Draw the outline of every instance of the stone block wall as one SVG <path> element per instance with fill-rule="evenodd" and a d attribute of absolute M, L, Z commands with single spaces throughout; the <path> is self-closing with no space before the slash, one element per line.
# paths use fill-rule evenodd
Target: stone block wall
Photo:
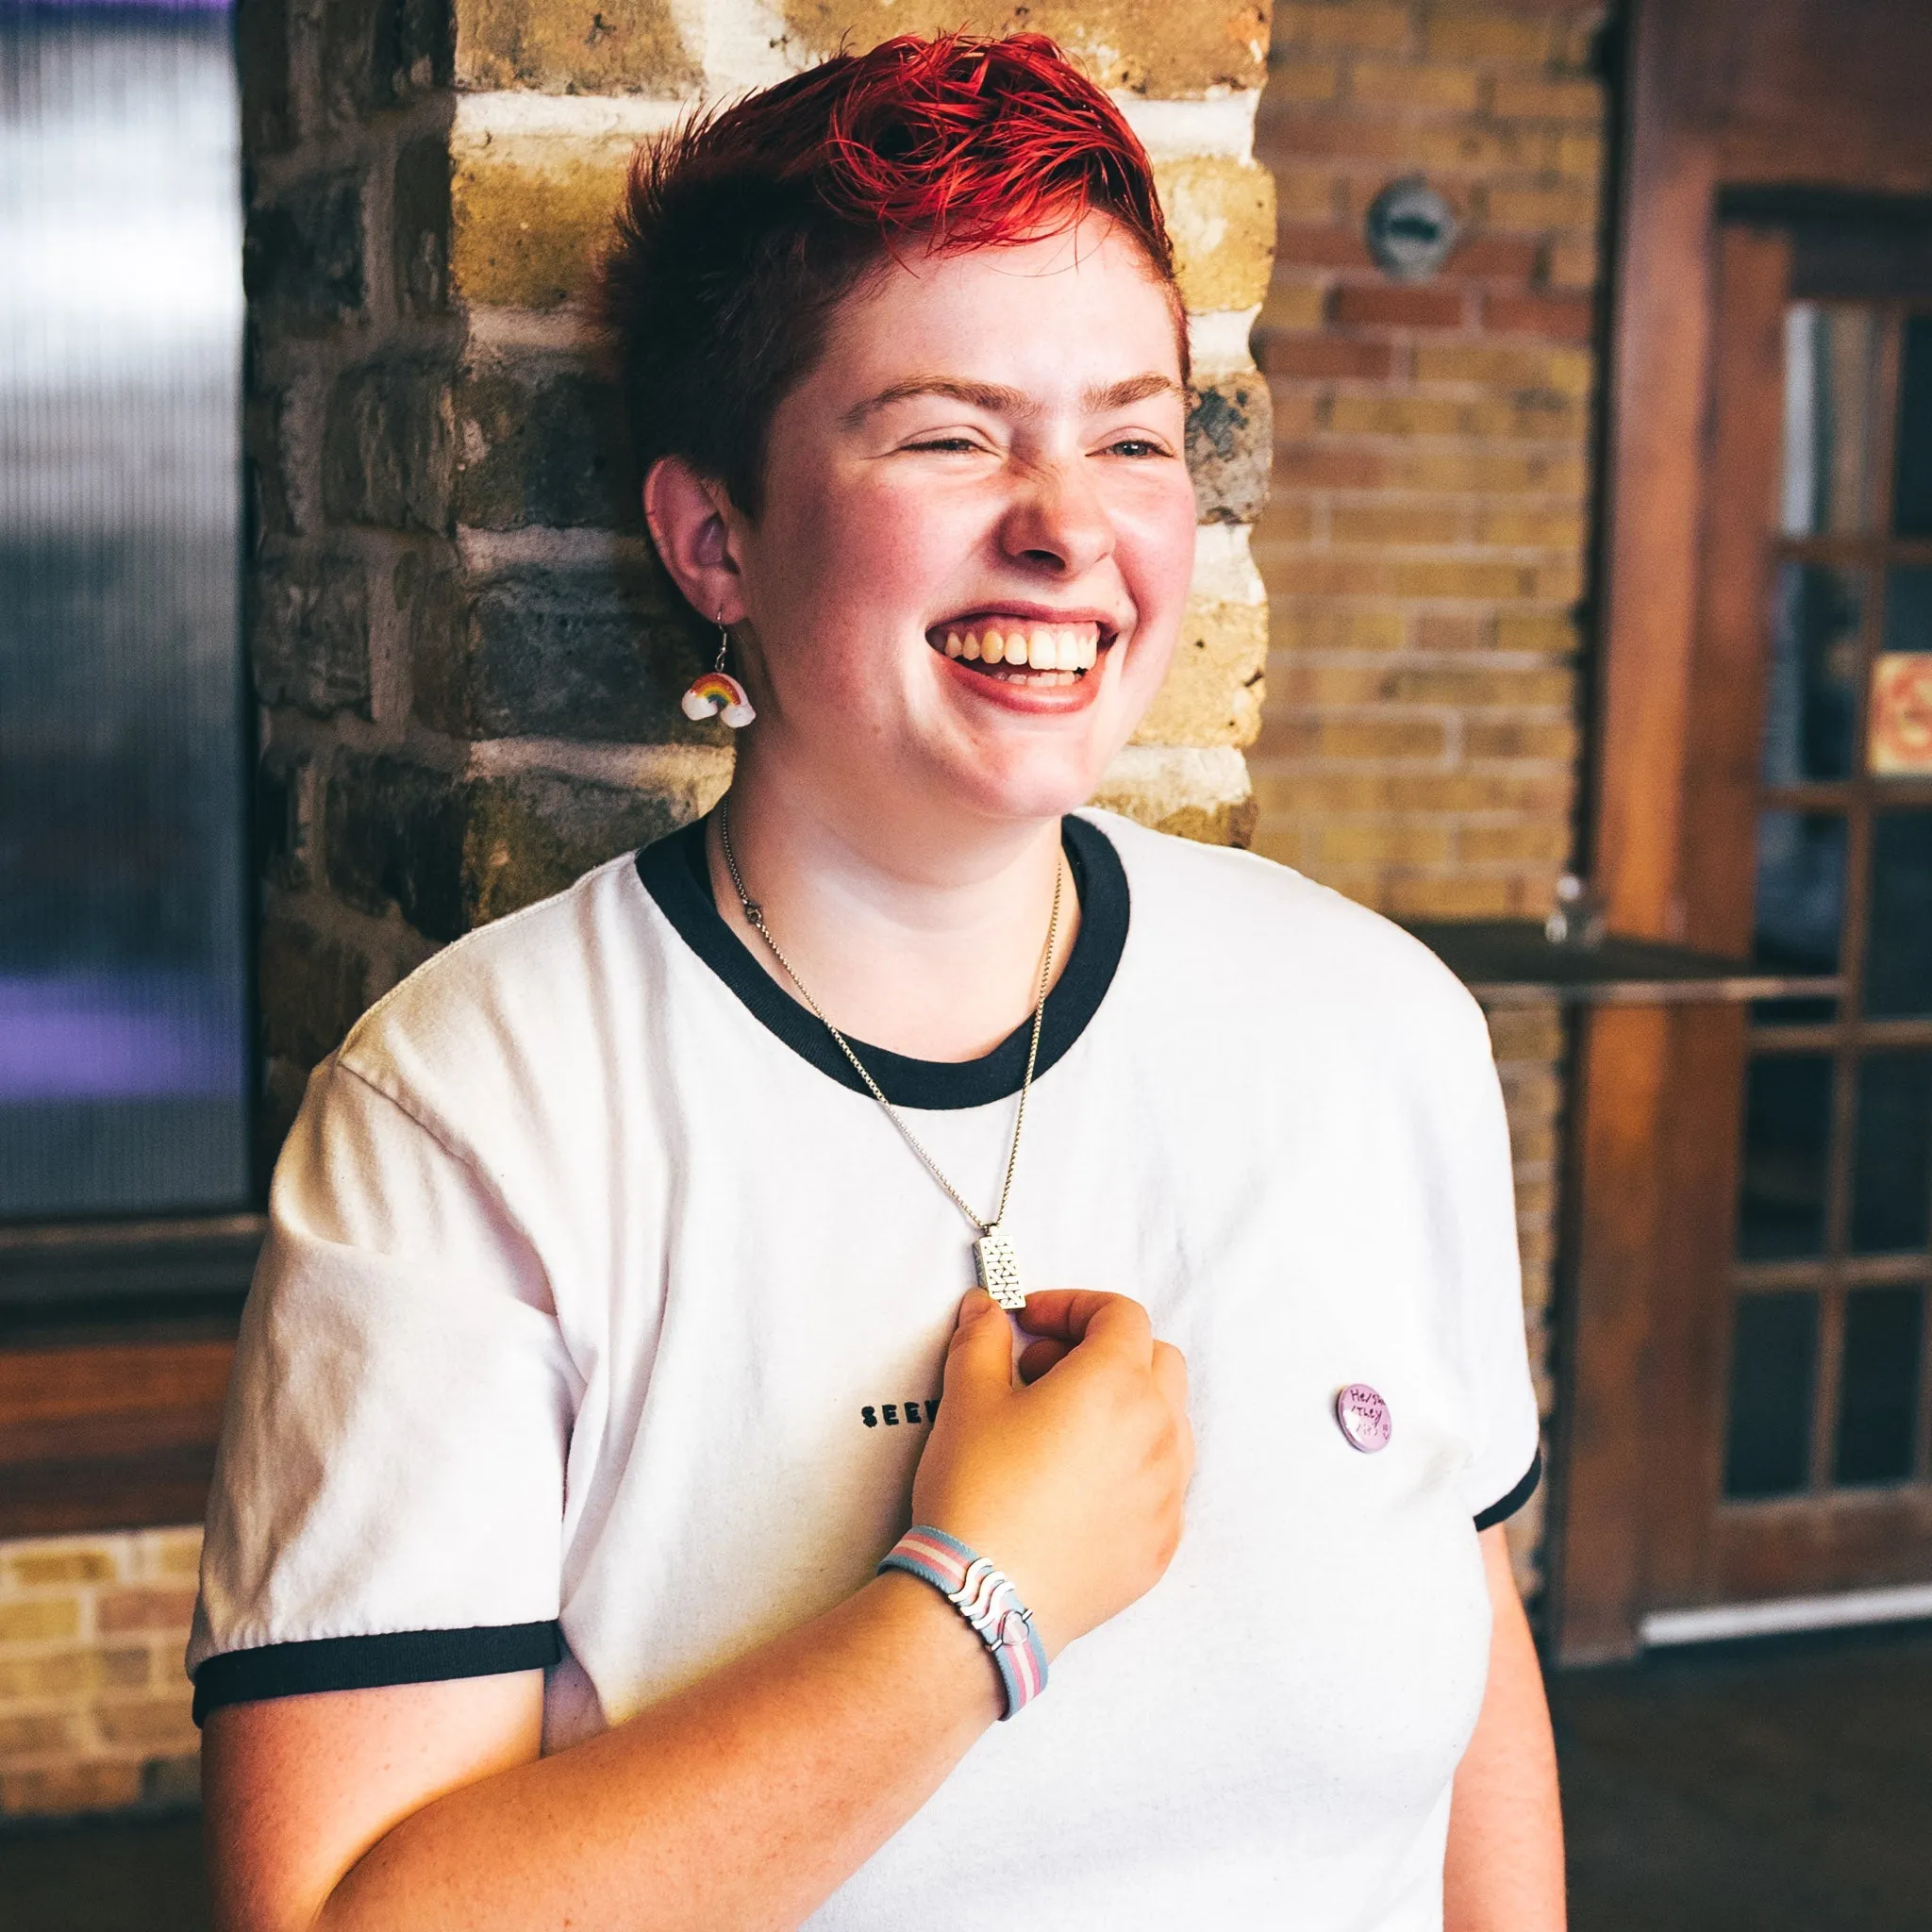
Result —
<path fill-rule="evenodd" d="M 1174 225 L 1200 374 L 1190 442 L 1203 527 L 1195 591 L 1174 675 L 1100 795 L 1141 818 L 1202 839 L 1244 841 L 1255 812 L 1241 751 L 1258 732 L 1268 611 L 1247 538 L 1264 499 L 1271 441 L 1268 391 L 1249 357 L 1249 328 L 1267 291 L 1274 230 L 1272 181 L 1251 154 L 1267 41 L 1266 8 L 1234 0 L 1110 0 L 1008 10 L 815 0 L 630 0 L 595 9 L 575 0 L 258 0 L 243 44 L 250 314 L 247 451 L 252 522 L 248 625 L 261 715 L 262 1015 L 272 1090 L 271 1141 L 298 1098 L 303 1076 L 367 1004 L 439 945 L 702 811 L 729 777 L 728 734 L 684 720 L 675 701 L 708 642 L 653 559 L 587 296 L 630 150 L 701 102 L 799 70 L 840 45 L 948 25 L 1049 30 L 1115 92 L 1155 156 Z"/>

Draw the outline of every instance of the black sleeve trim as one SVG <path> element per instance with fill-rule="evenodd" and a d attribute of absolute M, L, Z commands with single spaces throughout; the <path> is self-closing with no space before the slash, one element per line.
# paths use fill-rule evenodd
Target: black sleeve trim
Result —
<path fill-rule="evenodd" d="M 280 1643 L 216 1655 L 205 1659 L 194 1674 L 192 1720 L 199 1726 L 209 1711 L 228 1705 L 317 1692 L 493 1675 L 553 1666 L 561 1659 L 562 1642 L 556 1621 L 511 1625 L 407 1632 Z"/>
<path fill-rule="evenodd" d="M 1474 1526 L 1480 1532 L 1510 1518 L 1526 1503 L 1538 1487 L 1542 1474 L 1542 1458 L 1539 1447 L 1527 1471 L 1519 1482 L 1502 1497 L 1475 1516 Z"/>

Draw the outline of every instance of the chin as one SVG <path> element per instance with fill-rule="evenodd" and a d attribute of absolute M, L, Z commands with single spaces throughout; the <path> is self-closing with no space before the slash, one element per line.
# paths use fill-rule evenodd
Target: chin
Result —
<path fill-rule="evenodd" d="M 991 758 L 947 774 L 963 808 L 984 817 L 1036 823 L 1058 818 L 1087 804 L 1099 785 L 1113 750 L 1110 744 L 1096 749 L 1086 744 L 1061 747 L 1014 746 L 1006 758 Z"/>

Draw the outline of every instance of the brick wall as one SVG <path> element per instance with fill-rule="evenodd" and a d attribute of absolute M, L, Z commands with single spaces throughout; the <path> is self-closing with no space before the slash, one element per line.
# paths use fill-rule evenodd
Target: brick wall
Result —
<path fill-rule="evenodd" d="M 199 1530 L 178 1529 L 0 1543 L 0 1819 L 111 1807 L 165 1807 L 192 1801 L 198 1787 L 198 1739 L 190 1717 L 190 1690 L 182 1669 L 200 1542 Z"/>
<path fill-rule="evenodd" d="M 1571 852 L 1576 732 L 1577 621 L 1585 571 L 1605 89 L 1588 71 L 1600 0 L 1469 5 L 1346 1 L 1278 6 L 1257 151 L 1275 172 L 1280 216 L 1275 269 L 1257 340 L 1276 418 L 1274 494 L 1256 543 L 1271 603 L 1270 703 L 1253 761 L 1262 850 L 1391 913 L 1444 918 L 1541 914 Z M 1458 211 L 1464 237 L 1443 273 L 1406 286 L 1377 273 L 1361 240 L 1365 207 L 1390 179 L 1421 173 Z"/>
<path fill-rule="evenodd" d="M 1263 728 L 1250 758 L 1259 811 L 1257 848 L 1397 917 L 1541 917 L 1573 851 L 1591 462 L 1606 92 L 1593 56 L 1607 8 L 1595 0 L 1286 0 L 1276 6 L 1257 153 L 1275 174 L 1279 217 L 1275 268 L 1255 341 L 1275 416 L 1273 493 L 1254 547 L 1269 593 L 1271 643 Z M 1555 1009 L 1532 1006 L 1491 1015 L 1515 1144 L 1525 1308 L 1546 1415 L 1551 1398 L 1548 1320 L 1564 1038 Z M 1405 286 L 1377 272 L 1361 239 L 1367 204 L 1393 178 L 1424 175 L 1457 210 L 1462 240 L 1437 277 Z M 1520 1571 L 1535 1585 L 1541 1507 L 1511 1525 Z"/>

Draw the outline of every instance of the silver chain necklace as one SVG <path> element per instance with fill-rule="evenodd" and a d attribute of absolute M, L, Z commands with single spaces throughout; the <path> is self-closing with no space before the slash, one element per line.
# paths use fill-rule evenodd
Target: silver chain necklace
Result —
<path fill-rule="evenodd" d="M 1034 1074 L 1055 954 L 1064 866 L 1057 850 L 1053 902 L 1027 1058 L 1009 1153 L 998 1203 L 991 1221 L 982 1220 L 958 1191 L 858 1058 L 845 1036 L 825 1015 L 791 964 L 766 924 L 761 907 L 750 897 L 737 862 L 728 829 L 728 803 L 721 798 L 717 810 L 723 853 L 746 922 L 757 931 L 808 1008 L 823 1023 L 864 1085 L 931 1175 L 979 1234 L 972 1246 L 977 1284 L 1002 1307 L 1018 1310 L 1026 1303 L 1014 1244 L 1002 1226 L 1016 1167 L 1028 1095 Z"/>

